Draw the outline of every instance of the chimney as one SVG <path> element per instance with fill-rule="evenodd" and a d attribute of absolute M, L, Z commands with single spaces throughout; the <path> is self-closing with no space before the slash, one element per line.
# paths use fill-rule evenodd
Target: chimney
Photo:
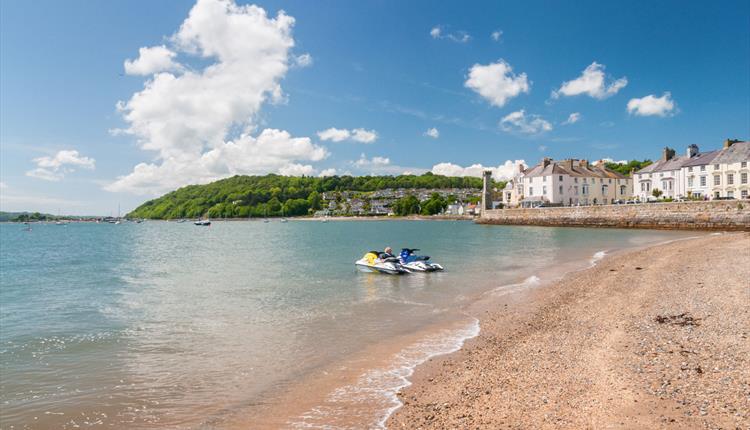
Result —
<path fill-rule="evenodd" d="M 523 163 L 519 163 L 518 166 L 518 173 L 521 174 L 523 173 L 525 169 L 525 165 Z"/>
<path fill-rule="evenodd" d="M 730 147 L 731 146 L 735 143 L 739 142 L 739 140 L 735 139 L 726 139 L 723 146 L 725 149 Z"/>
<path fill-rule="evenodd" d="M 589 169 L 589 164 L 588 160 L 584 159 L 582 159 L 579 161 L 579 165 L 583 168 Z"/>
<path fill-rule="evenodd" d="M 572 159 L 569 159 L 565 160 L 563 165 L 567 170 L 572 171 L 573 167 L 573 161 Z"/>
<path fill-rule="evenodd" d="M 692 144 L 687 147 L 687 153 L 686 153 L 688 158 L 691 158 L 699 154 L 699 150 L 698 145 L 694 144 Z"/>
<path fill-rule="evenodd" d="M 665 147 L 663 150 L 662 161 L 666 161 L 671 160 L 675 155 L 675 150 L 668 147 Z"/>
<path fill-rule="evenodd" d="M 545 156 L 542 160 L 542 164 L 545 169 L 550 164 L 551 160 L 550 158 L 546 157 Z"/>

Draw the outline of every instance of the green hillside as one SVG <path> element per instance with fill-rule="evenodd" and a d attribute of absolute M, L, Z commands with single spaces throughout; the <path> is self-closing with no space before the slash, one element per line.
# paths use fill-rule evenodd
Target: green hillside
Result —
<path fill-rule="evenodd" d="M 131 218 L 174 219 L 199 217 L 205 215 L 216 218 L 236 218 L 274 216 L 280 216 L 282 212 L 286 216 L 299 216 L 309 214 L 311 210 L 319 210 L 322 206 L 321 193 L 333 191 L 369 192 L 391 188 L 427 189 L 446 188 L 469 188 L 480 189 L 483 181 L 479 178 L 467 177 L 448 177 L 426 173 L 420 176 L 412 175 L 390 176 L 336 176 L 319 178 L 315 177 L 290 177 L 271 174 L 263 176 L 236 176 L 207 184 L 187 186 L 146 202 L 127 215 Z"/>

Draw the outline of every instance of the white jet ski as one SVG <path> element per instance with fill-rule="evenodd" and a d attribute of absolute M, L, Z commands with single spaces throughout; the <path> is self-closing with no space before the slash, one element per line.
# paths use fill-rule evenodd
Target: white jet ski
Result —
<path fill-rule="evenodd" d="M 432 263 L 428 261 L 431 257 L 427 256 L 419 256 L 414 253 L 420 249 L 415 249 L 403 248 L 399 256 L 399 261 L 403 267 L 411 272 L 431 272 L 444 270 L 443 266 L 437 263 Z"/>
<path fill-rule="evenodd" d="M 364 255 L 361 259 L 355 262 L 355 267 L 362 272 L 375 272 L 396 275 L 408 273 L 410 272 L 401 265 L 398 258 L 376 251 L 370 251 Z"/>

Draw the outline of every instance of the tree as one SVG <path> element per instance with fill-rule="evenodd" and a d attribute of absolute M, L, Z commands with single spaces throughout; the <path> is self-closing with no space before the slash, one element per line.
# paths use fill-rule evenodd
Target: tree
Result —
<path fill-rule="evenodd" d="M 420 201 L 414 196 L 410 195 L 397 200 L 393 205 L 392 209 L 395 214 L 401 216 L 405 216 L 419 213 L 420 207 Z"/>
<path fill-rule="evenodd" d="M 428 200 L 423 203 L 421 209 L 421 213 L 424 215 L 433 215 L 441 213 L 447 206 L 447 201 L 441 197 L 438 193 L 433 193 Z"/>
<path fill-rule="evenodd" d="M 321 208 L 321 201 L 320 194 L 316 191 L 312 191 L 308 196 L 307 201 L 308 199 L 309 206 L 314 210 L 320 210 Z"/>
<path fill-rule="evenodd" d="M 652 191 L 652 195 L 657 198 L 659 198 L 663 193 L 660 189 L 656 188 L 655 187 Z"/>

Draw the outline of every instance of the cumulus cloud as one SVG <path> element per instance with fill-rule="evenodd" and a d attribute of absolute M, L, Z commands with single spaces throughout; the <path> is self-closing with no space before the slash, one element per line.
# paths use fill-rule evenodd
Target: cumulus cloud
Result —
<path fill-rule="evenodd" d="M 502 36 L 503 32 L 504 31 L 498 30 L 491 32 L 491 39 L 496 42 L 499 42 Z"/>
<path fill-rule="evenodd" d="M 569 115 L 569 117 L 561 124 L 566 125 L 573 124 L 577 122 L 581 119 L 581 114 L 578 112 L 574 112 Z"/>
<path fill-rule="evenodd" d="M 501 107 L 505 105 L 507 101 L 517 96 L 522 93 L 528 93 L 530 90 L 530 83 L 525 73 L 515 75 L 512 71 L 512 67 L 502 59 L 497 62 L 486 65 L 474 64 L 470 69 L 468 78 L 465 82 L 465 86 L 471 89 L 486 99 L 494 106 Z"/>
<path fill-rule="evenodd" d="M 36 168 L 26 172 L 27 176 L 49 181 L 58 181 L 64 178 L 65 174 L 74 172 L 76 168 L 83 168 L 91 170 L 95 169 L 95 160 L 89 157 L 83 156 L 76 150 L 62 150 L 57 152 L 54 156 L 46 156 L 33 159 L 37 167 Z"/>
<path fill-rule="evenodd" d="M 650 95 L 640 98 L 632 98 L 627 104 L 627 110 L 631 115 L 644 116 L 659 116 L 663 117 L 672 115 L 675 113 L 676 107 L 675 102 L 672 100 L 670 92 L 665 92 L 661 97 L 657 97 L 654 95 Z"/>
<path fill-rule="evenodd" d="M 495 167 L 491 166 L 484 166 L 481 164 L 475 164 L 465 167 L 455 164 L 447 162 L 437 164 L 432 167 L 431 172 L 435 174 L 447 176 L 463 176 L 482 177 L 484 170 L 491 170 L 494 179 L 505 180 L 511 179 L 518 171 L 520 166 L 525 164 L 525 160 L 506 160 L 505 162 Z"/>
<path fill-rule="evenodd" d="M 306 53 L 295 57 L 295 64 L 299 67 L 308 67 L 312 65 L 313 64 L 313 60 L 312 56 L 308 53 Z"/>
<path fill-rule="evenodd" d="M 133 173 L 121 177 L 105 188 L 110 191 L 126 191 L 138 194 L 156 194 L 188 184 L 198 184 L 211 182 L 221 178 L 241 174 L 264 174 L 270 172 L 291 175 L 310 175 L 316 173 L 311 166 L 296 163 L 297 160 L 319 161 L 328 157 L 328 152 L 322 147 L 313 144 L 308 137 L 293 137 L 286 131 L 274 129 L 264 129 L 257 137 L 246 134 L 233 141 L 229 141 L 214 148 L 187 162 L 179 158 L 166 158 L 160 164 L 152 163 L 141 163 L 135 166 Z"/>
<path fill-rule="evenodd" d="M 337 174 L 337 170 L 334 168 L 328 168 L 321 171 L 318 176 L 323 177 L 327 177 L 334 176 Z"/>
<path fill-rule="evenodd" d="M 182 65 L 174 61 L 177 54 L 163 45 L 150 47 L 141 47 L 139 50 L 139 57 L 134 60 L 127 59 L 124 63 L 125 72 L 130 75 L 149 75 L 160 72 L 167 71 L 174 71 L 182 69 Z"/>
<path fill-rule="evenodd" d="M 317 134 L 320 139 L 324 141 L 341 142 L 347 140 L 351 140 L 362 143 L 372 143 L 376 141 L 378 137 L 376 130 L 367 130 L 363 128 L 359 128 L 350 130 L 346 129 L 340 129 L 334 127 L 318 132 Z"/>
<path fill-rule="evenodd" d="M 285 100 L 280 83 L 292 64 L 297 64 L 299 58 L 289 55 L 293 47 L 292 28 L 296 20 L 282 12 L 270 17 L 263 8 L 253 5 L 238 5 L 232 0 L 198 0 L 175 34 L 169 37 L 171 52 L 198 59 L 196 66 L 155 74 L 144 83 L 144 87 L 127 101 L 118 103 L 118 108 L 128 126 L 119 132 L 135 136 L 141 149 L 157 152 L 155 162 L 138 164 L 131 173 L 120 177 L 105 188 L 112 191 L 126 191 L 140 194 L 161 192 L 191 183 L 202 183 L 236 174 L 260 174 L 270 172 L 311 172 L 309 162 L 323 159 L 328 155 L 324 148 L 315 145 L 306 137 L 293 137 L 283 130 L 265 129 L 253 136 L 260 108 L 267 102 L 277 103 Z"/>
<path fill-rule="evenodd" d="M 562 96 L 574 96 L 583 94 L 600 100 L 610 97 L 626 86 L 628 82 L 627 78 L 623 77 L 608 83 L 604 72 L 605 66 L 594 62 L 586 68 L 578 78 L 564 82 L 557 91 L 553 91 L 551 96 L 554 100 Z"/>
<path fill-rule="evenodd" d="M 367 159 L 367 158 L 363 152 L 358 160 L 354 162 L 354 165 L 358 167 L 379 166 L 384 166 L 390 164 L 390 159 L 385 157 L 376 156 L 371 159 Z"/>
<path fill-rule="evenodd" d="M 536 134 L 552 130 L 552 124 L 538 115 L 527 115 L 523 109 L 522 110 L 510 113 L 501 119 L 500 126 L 505 132 L 518 132 L 526 134 Z"/>
<path fill-rule="evenodd" d="M 439 138 L 439 136 L 440 134 L 438 129 L 433 127 L 434 128 L 430 128 L 423 133 L 424 136 L 430 137 L 435 139 Z"/>
<path fill-rule="evenodd" d="M 470 41 L 471 37 L 468 33 L 464 31 L 460 31 L 452 33 L 445 33 L 441 26 L 434 26 L 430 32 L 430 36 L 434 39 L 447 39 L 459 43 L 466 43 Z"/>
<path fill-rule="evenodd" d="M 619 160 L 615 161 L 614 159 L 610 158 L 606 157 L 608 158 L 603 158 L 593 163 L 595 164 L 595 165 L 607 163 L 626 164 L 630 163 L 629 162 L 628 160 Z"/>

